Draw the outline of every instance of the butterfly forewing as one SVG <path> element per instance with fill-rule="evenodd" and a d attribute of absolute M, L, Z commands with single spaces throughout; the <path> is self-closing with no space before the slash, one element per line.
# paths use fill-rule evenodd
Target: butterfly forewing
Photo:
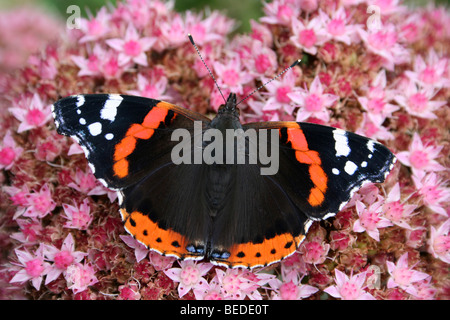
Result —
<path fill-rule="evenodd" d="M 57 127 L 58 133 L 73 137 L 82 147 L 96 177 L 108 187 L 114 189 L 122 189 L 142 179 L 145 175 L 170 161 L 170 153 L 177 141 L 171 141 L 171 135 L 174 129 L 181 127 L 191 131 L 195 120 L 206 123 L 210 120 L 198 114 L 165 102 L 141 97 L 113 94 L 92 94 L 71 96 L 60 100 L 53 105 L 53 114 Z"/>

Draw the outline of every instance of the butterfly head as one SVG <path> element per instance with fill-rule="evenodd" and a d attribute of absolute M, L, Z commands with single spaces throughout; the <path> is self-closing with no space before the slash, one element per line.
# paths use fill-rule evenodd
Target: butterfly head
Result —
<path fill-rule="evenodd" d="M 234 93 L 230 93 L 227 99 L 226 104 L 224 104 L 219 107 L 218 114 L 220 114 L 225 115 L 225 114 L 233 116 L 239 118 L 240 112 L 239 108 L 236 107 L 237 101 L 236 94 Z"/>

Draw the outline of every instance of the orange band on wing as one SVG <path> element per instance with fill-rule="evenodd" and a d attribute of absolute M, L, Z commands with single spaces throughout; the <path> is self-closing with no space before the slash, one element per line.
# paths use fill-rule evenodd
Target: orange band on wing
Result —
<path fill-rule="evenodd" d="M 163 102 L 159 102 L 156 106 L 151 109 L 145 117 L 142 124 L 134 124 L 130 126 L 126 133 L 124 138 L 116 145 L 114 153 L 114 162 L 113 168 L 114 174 L 120 178 L 123 178 L 128 175 L 128 162 L 125 158 L 127 157 L 135 150 L 138 139 L 148 140 L 152 137 L 155 131 L 160 125 L 160 123 L 165 121 L 166 116 L 168 115 L 170 104 Z"/>
<path fill-rule="evenodd" d="M 124 209 L 120 209 L 121 215 L 125 220 L 125 229 L 131 234 L 140 242 L 149 248 L 160 253 L 161 254 L 171 256 L 175 256 L 182 259 L 192 257 L 199 258 L 199 256 L 188 252 L 186 248 L 187 244 L 186 238 L 179 233 L 169 229 L 166 230 L 161 228 L 146 215 L 140 212 L 136 211 L 129 213 Z"/>
<path fill-rule="evenodd" d="M 303 240 L 305 236 L 304 235 L 300 235 L 294 238 L 290 233 L 285 233 L 263 241 L 262 243 L 255 243 L 251 242 L 235 245 L 230 248 L 230 257 L 222 261 L 220 260 L 217 262 L 226 264 L 230 267 L 237 266 L 242 266 L 250 268 L 257 266 L 265 266 L 279 261 L 294 253 L 299 245 Z"/>
<path fill-rule="evenodd" d="M 122 178 L 128 175 L 128 170 L 129 164 L 127 160 L 125 159 L 121 159 L 113 164 L 113 169 L 115 173 L 118 177 Z"/>
<path fill-rule="evenodd" d="M 296 150 L 304 151 L 308 151 L 308 145 L 305 137 L 302 130 L 301 130 L 299 126 L 298 128 L 287 128 L 288 139 L 291 143 L 292 148 Z"/>
<path fill-rule="evenodd" d="M 314 185 L 307 200 L 311 206 L 318 206 L 322 204 L 325 198 L 325 193 L 327 189 L 328 177 L 322 168 L 321 164 L 322 164 L 319 153 L 313 150 L 310 150 L 303 132 L 298 123 L 296 128 L 292 126 L 287 128 L 287 140 L 291 143 L 291 147 L 296 150 L 295 155 L 298 162 L 309 165 L 309 170 L 310 178 Z"/>

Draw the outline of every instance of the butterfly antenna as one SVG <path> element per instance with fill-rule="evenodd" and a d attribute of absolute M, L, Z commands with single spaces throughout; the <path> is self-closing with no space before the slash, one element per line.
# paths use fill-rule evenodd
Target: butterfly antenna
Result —
<path fill-rule="evenodd" d="M 213 80 L 221 95 L 224 100 L 225 104 L 226 102 L 226 100 L 221 91 L 214 76 L 204 60 L 200 52 L 191 35 L 192 34 L 188 34 L 189 39 L 191 43 L 194 47 L 198 54 L 201 60 L 208 71 Z"/>
<path fill-rule="evenodd" d="M 290 66 L 285 69 L 280 73 L 276 76 L 259 87 L 254 90 L 243 99 L 239 102 L 236 105 L 236 106 L 240 104 L 242 102 L 261 89 L 274 80 L 278 78 L 286 72 L 300 63 L 301 59 L 299 59 L 296 61 Z"/>

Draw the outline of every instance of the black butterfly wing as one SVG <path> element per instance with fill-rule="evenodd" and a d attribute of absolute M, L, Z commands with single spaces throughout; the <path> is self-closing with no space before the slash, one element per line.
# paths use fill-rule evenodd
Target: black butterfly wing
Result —
<path fill-rule="evenodd" d="M 201 115 L 168 103 L 156 100 L 133 96 L 109 94 L 71 96 L 58 101 L 53 105 L 53 113 L 58 133 L 73 137 L 83 148 L 95 176 L 109 188 L 118 190 L 121 214 L 128 232 L 148 247 L 163 254 L 184 258 L 200 258 L 206 253 L 204 248 L 209 219 L 205 217 L 206 212 L 197 196 L 203 192 L 198 182 L 202 174 L 202 166 L 190 165 L 175 165 L 172 160 L 172 150 L 181 142 L 175 138 L 172 142 L 172 135 L 176 129 L 183 129 L 189 138 L 194 140 L 194 126 L 198 126 L 201 132 L 211 120 Z"/>
<path fill-rule="evenodd" d="M 336 128 L 310 123 L 282 122 L 266 122 L 246 125 L 247 128 L 260 128 L 275 129 L 279 131 L 280 159 L 279 172 L 272 177 L 280 183 L 298 208 L 313 220 L 325 219 L 338 213 L 356 191 L 360 189 L 363 184 L 369 182 L 383 182 L 395 163 L 396 159 L 392 152 L 382 144 L 363 136 Z"/>
<path fill-rule="evenodd" d="M 279 183 L 269 176 L 261 174 L 259 165 L 245 164 L 230 165 L 226 176 L 230 176 L 229 189 L 225 196 L 223 205 L 217 213 L 214 219 L 211 243 L 210 260 L 214 263 L 231 267 L 239 267 L 251 268 L 269 265 L 293 254 L 303 239 L 308 227 L 308 217 L 297 208 Z"/>
<path fill-rule="evenodd" d="M 396 158 L 386 147 L 370 139 L 342 130 L 314 124 L 290 122 L 266 122 L 243 125 L 245 131 L 275 130 L 276 140 L 266 139 L 268 154 L 278 152 L 278 166 L 275 174 L 262 175 L 261 169 L 268 166 L 260 162 L 251 164 L 234 165 L 231 186 L 222 210 L 215 219 L 211 241 L 211 260 L 216 263 L 231 266 L 242 266 L 251 268 L 276 262 L 295 252 L 313 220 L 325 219 L 337 213 L 358 189 L 366 182 L 382 182 L 393 166 Z M 248 141 L 247 151 L 252 143 Z M 258 153 L 261 146 L 258 142 Z"/>
<path fill-rule="evenodd" d="M 199 114 L 166 102 L 134 96 L 113 94 L 91 94 L 71 96 L 60 100 L 53 105 L 52 110 L 58 133 L 73 137 L 83 149 L 95 176 L 107 187 L 113 189 L 121 189 L 142 179 L 145 175 L 164 164 L 167 160 L 164 156 L 170 155 L 171 151 L 178 141 L 171 141 L 171 135 L 176 128 L 183 128 L 192 131 L 194 127 L 194 121 L 200 121 L 205 124 L 209 123 L 209 119 Z"/>

